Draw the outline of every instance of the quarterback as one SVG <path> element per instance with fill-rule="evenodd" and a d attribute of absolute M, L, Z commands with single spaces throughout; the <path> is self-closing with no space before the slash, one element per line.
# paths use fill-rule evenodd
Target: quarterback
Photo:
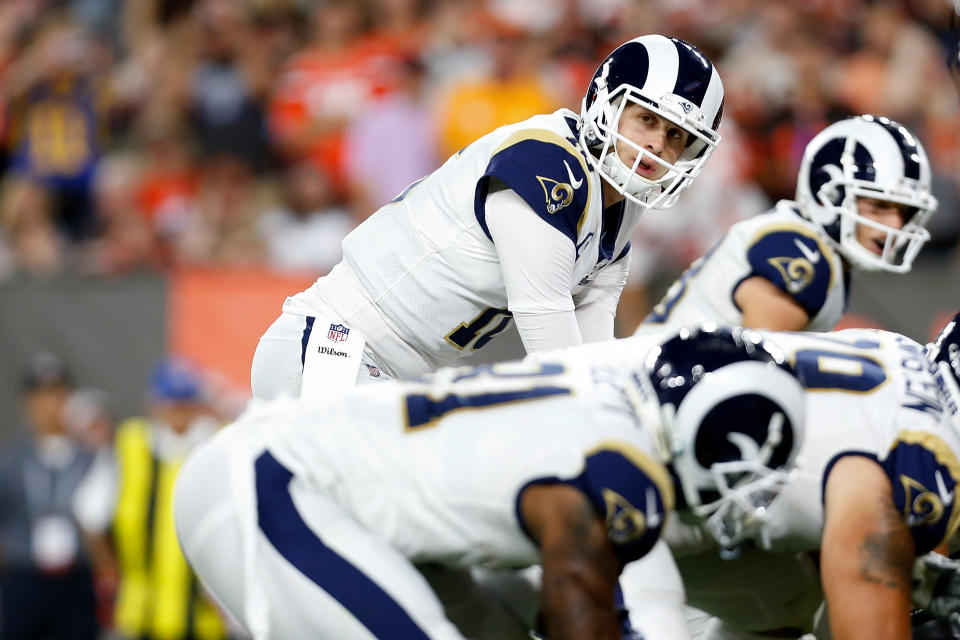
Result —
<path fill-rule="evenodd" d="M 457 568 L 543 566 L 542 618 L 545 637 L 618 640 L 622 635 L 613 597 L 622 565 L 645 555 L 656 543 L 667 514 L 680 509 L 719 535 L 745 534 L 785 481 L 804 436 L 803 390 L 779 351 L 757 336 L 735 331 L 681 334 L 666 341 L 652 360 L 613 366 L 566 359 L 516 362 L 484 367 L 444 369 L 422 380 L 335 390 L 315 400 L 285 398 L 253 402 L 240 418 L 198 448 L 184 464 L 175 488 L 175 522 L 186 557 L 214 596 L 254 638 L 460 639 L 465 636 L 453 625 L 415 564 Z"/>
<path fill-rule="evenodd" d="M 263 335 L 253 358 L 251 380 L 254 397 L 267 398 L 284 393 L 306 397 L 332 385 L 345 386 L 392 377 L 415 377 L 480 350 L 514 321 L 527 353 L 613 337 L 614 314 L 629 264 L 629 238 L 646 208 L 667 208 L 698 175 L 718 142 L 724 90 L 714 65 L 694 46 L 675 38 L 647 34 L 619 46 L 602 62 L 591 80 L 579 114 L 563 109 L 496 129 L 453 155 L 436 171 L 413 184 L 356 228 L 343 242 L 343 260 L 307 290 L 287 299 L 280 316 Z"/>
<path fill-rule="evenodd" d="M 636 331 L 643 332 L 707 321 L 778 330 L 830 331 L 837 325 L 849 297 L 849 269 L 903 273 L 909 271 L 918 252 L 930 236 L 925 226 L 938 204 L 930 192 L 931 172 L 927 156 L 918 139 L 906 128 L 886 118 L 866 115 L 838 121 L 820 132 L 807 146 L 801 160 L 795 201 L 780 200 L 772 211 L 735 224 L 715 246 L 689 266 Z"/>

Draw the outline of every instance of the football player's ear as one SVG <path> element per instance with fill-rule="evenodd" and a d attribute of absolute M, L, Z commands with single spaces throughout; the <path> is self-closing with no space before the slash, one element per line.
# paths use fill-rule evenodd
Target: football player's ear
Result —
<path fill-rule="evenodd" d="M 830 615 L 830 626 L 835 640 L 908 640 L 910 636 L 909 620 L 911 581 L 915 545 L 901 514 L 895 508 L 889 479 L 876 461 L 860 456 L 847 456 L 838 461 L 830 472 L 825 489 L 825 519 L 821 553 L 821 577 Z"/>
<path fill-rule="evenodd" d="M 528 486 L 521 499 L 521 514 L 528 530 L 541 548 L 543 573 L 541 599 L 541 611 L 545 636 L 552 639 L 585 637 L 619 639 L 620 630 L 615 611 L 614 592 L 621 567 L 602 522 L 586 496 L 580 490 L 562 484 Z"/>

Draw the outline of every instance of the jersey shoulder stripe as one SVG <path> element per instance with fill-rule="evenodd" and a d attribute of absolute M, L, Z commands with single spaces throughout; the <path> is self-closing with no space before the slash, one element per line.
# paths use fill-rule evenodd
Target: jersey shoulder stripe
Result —
<path fill-rule="evenodd" d="M 485 218 L 485 206 L 490 178 L 497 178 L 518 194 L 539 217 L 571 239 L 575 245 L 589 209 L 592 187 L 586 162 L 572 142 L 556 132 L 548 129 L 521 129 L 508 136 L 492 153 L 488 164 L 476 187 L 474 204 L 476 217 L 484 233 L 490 237 Z"/>

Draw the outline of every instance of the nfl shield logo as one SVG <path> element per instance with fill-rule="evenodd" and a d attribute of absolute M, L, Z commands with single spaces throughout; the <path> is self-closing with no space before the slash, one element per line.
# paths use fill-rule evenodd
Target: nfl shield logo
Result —
<path fill-rule="evenodd" d="M 341 342 L 347 339 L 350 329 L 341 324 L 331 324 L 328 333 L 328 339 L 334 342 Z"/>

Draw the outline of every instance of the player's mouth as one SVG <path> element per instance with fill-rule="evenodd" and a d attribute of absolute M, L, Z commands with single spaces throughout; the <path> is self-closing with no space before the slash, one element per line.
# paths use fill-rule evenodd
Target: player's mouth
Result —
<path fill-rule="evenodd" d="M 651 179 L 657 174 L 658 166 L 654 162 L 641 159 L 637 166 L 636 173 L 646 178 Z"/>
<path fill-rule="evenodd" d="M 878 255 L 882 255 L 885 247 L 885 243 L 886 239 L 884 235 L 883 237 L 869 239 L 868 248 L 874 253 Z"/>

